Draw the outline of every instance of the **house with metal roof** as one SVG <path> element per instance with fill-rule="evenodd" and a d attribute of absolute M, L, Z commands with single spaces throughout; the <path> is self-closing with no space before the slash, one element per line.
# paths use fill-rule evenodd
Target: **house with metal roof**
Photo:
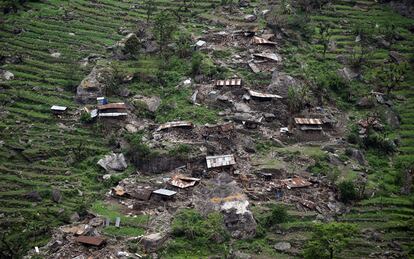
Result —
<path fill-rule="evenodd" d="M 242 84 L 242 80 L 239 78 L 232 78 L 234 79 L 221 80 L 217 80 L 215 84 L 217 86 L 241 86 Z"/>
<path fill-rule="evenodd" d="M 208 169 L 212 168 L 216 168 L 230 166 L 235 165 L 236 163 L 234 156 L 235 155 L 229 154 L 231 155 L 225 155 L 211 156 L 207 156 L 206 159 L 207 167 Z"/>
<path fill-rule="evenodd" d="M 322 131 L 322 127 L 323 123 L 321 119 L 311 118 L 294 118 L 295 123 L 299 128 L 300 130 L 305 131 Z"/>

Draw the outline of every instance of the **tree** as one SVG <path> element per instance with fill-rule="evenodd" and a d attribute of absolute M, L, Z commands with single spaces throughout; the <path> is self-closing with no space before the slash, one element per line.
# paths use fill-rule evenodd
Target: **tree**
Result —
<path fill-rule="evenodd" d="M 315 226 L 312 236 L 310 240 L 306 245 L 304 252 L 304 258 L 311 259 L 324 259 L 326 258 L 333 259 L 335 255 L 341 252 L 348 244 L 351 239 L 357 235 L 357 229 L 356 225 L 347 223 L 338 223 L 334 222 L 334 223 L 323 224 L 319 224 Z"/>
<path fill-rule="evenodd" d="M 388 96 L 391 92 L 391 91 L 400 86 L 400 85 L 404 80 L 406 74 L 408 70 L 408 65 L 405 63 L 399 64 L 391 63 L 383 66 L 377 74 L 377 78 L 379 79 L 379 83 L 381 87 L 386 89 Z"/>
<path fill-rule="evenodd" d="M 331 36 L 331 32 L 330 31 L 331 27 L 329 23 L 324 23 L 320 22 L 319 27 L 320 42 L 323 46 L 323 58 L 325 58 L 328 48 Z"/>
<path fill-rule="evenodd" d="M 148 23 L 153 14 L 154 13 L 155 13 L 157 9 L 155 4 L 155 0 L 145 0 L 144 5 L 144 9 L 146 12 L 146 16 L 147 23 Z"/>
<path fill-rule="evenodd" d="M 305 105 L 309 103 L 309 93 L 310 95 L 309 87 L 305 86 L 297 86 L 293 87 L 289 87 L 288 90 L 288 99 L 287 97 L 288 109 L 291 114 L 293 114 L 299 112 L 305 107 Z"/>
<path fill-rule="evenodd" d="M 339 183 L 338 187 L 340 192 L 340 197 L 341 201 L 347 203 L 349 202 L 357 199 L 357 193 L 354 185 L 352 181 L 344 181 L 340 183 Z"/>
<path fill-rule="evenodd" d="M 176 21 L 175 20 L 171 13 L 171 12 L 162 10 L 155 18 L 154 26 L 153 30 L 158 44 L 159 44 L 160 47 L 160 53 L 163 55 L 167 45 L 169 44 L 173 36 L 173 34 L 177 29 Z"/>

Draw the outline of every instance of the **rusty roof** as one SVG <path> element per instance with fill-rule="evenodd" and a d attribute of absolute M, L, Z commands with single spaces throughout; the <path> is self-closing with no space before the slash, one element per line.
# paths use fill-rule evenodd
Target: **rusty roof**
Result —
<path fill-rule="evenodd" d="M 236 163 L 233 155 L 220 155 L 216 156 L 207 156 L 206 159 L 207 164 L 207 168 L 213 168 L 226 166 L 233 165 Z"/>
<path fill-rule="evenodd" d="M 297 177 L 299 176 L 291 178 L 280 180 L 281 183 L 289 189 L 294 188 L 308 187 L 308 186 L 312 185 L 312 183 L 301 177 Z"/>
<path fill-rule="evenodd" d="M 270 41 L 266 39 L 260 37 L 254 36 L 252 40 L 252 41 L 254 44 L 263 45 L 275 45 L 278 43 Z"/>
<path fill-rule="evenodd" d="M 283 97 L 279 95 L 271 94 L 262 93 L 251 90 L 248 91 L 251 96 L 259 98 L 275 98 L 282 99 Z"/>
<path fill-rule="evenodd" d="M 193 127 L 193 123 L 186 121 L 176 121 L 172 122 L 168 122 L 159 126 L 156 131 L 160 131 L 166 129 L 177 127 Z"/>
<path fill-rule="evenodd" d="M 296 124 L 303 125 L 321 125 L 323 124 L 321 120 L 322 119 L 310 118 L 294 118 Z"/>
<path fill-rule="evenodd" d="M 217 80 L 216 82 L 216 86 L 241 86 L 242 82 L 243 81 L 239 78 L 235 78 L 233 79 L 221 80 Z"/>
<path fill-rule="evenodd" d="M 126 103 L 109 103 L 111 104 L 99 105 L 98 106 L 98 110 L 115 109 L 127 109 L 127 108 L 125 104 Z"/>
<path fill-rule="evenodd" d="M 94 236 L 79 236 L 74 240 L 76 241 L 83 244 L 97 246 L 101 246 L 105 241 L 105 239 L 100 237 Z"/>
<path fill-rule="evenodd" d="M 196 185 L 196 183 L 200 181 L 200 179 L 198 178 L 189 177 L 179 174 L 175 174 L 177 175 L 172 176 L 170 181 L 168 182 L 172 185 L 181 188 L 187 188 Z"/>

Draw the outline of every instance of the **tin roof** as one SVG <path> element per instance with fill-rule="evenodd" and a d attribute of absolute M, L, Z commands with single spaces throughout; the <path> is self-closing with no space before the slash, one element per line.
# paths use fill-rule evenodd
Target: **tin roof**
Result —
<path fill-rule="evenodd" d="M 266 39 L 260 37 L 254 36 L 252 40 L 252 41 L 254 44 L 263 45 L 275 45 L 278 43 L 270 41 Z"/>
<path fill-rule="evenodd" d="M 67 109 L 67 107 L 63 106 L 53 105 L 51 108 L 51 110 L 56 111 L 66 111 Z"/>
<path fill-rule="evenodd" d="M 170 197 L 176 194 L 177 192 L 171 190 L 163 189 L 159 189 L 152 192 L 155 194 L 158 194 L 164 196 L 168 196 Z"/>
<path fill-rule="evenodd" d="M 242 82 L 243 81 L 239 78 L 235 78 L 233 79 L 221 80 L 217 80 L 216 82 L 216 86 L 241 86 Z"/>
<path fill-rule="evenodd" d="M 98 246 L 102 245 L 105 241 L 105 239 L 100 237 L 94 236 L 79 236 L 75 238 L 75 242 L 76 240 L 77 242 L 89 245 Z"/>
<path fill-rule="evenodd" d="M 233 155 L 220 155 L 216 156 L 207 156 L 206 159 L 207 164 L 207 168 L 213 168 L 226 166 L 233 165 L 236 163 Z"/>
<path fill-rule="evenodd" d="M 126 103 L 109 103 L 111 104 L 99 105 L 98 106 L 98 110 L 115 109 L 127 109 L 127 108 L 125 104 Z"/>
<path fill-rule="evenodd" d="M 160 125 L 156 131 L 160 131 L 166 129 L 177 127 L 193 127 L 193 124 L 191 122 L 185 121 L 176 121 L 172 122 L 168 122 L 164 124 Z"/>
<path fill-rule="evenodd" d="M 251 90 L 249 90 L 249 94 L 254 97 L 261 98 L 275 98 L 282 99 L 283 97 L 279 95 L 271 94 L 262 93 Z"/>
<path fill-rule="evenodd" d="M 251 62 L 248 63 L 248 64 L 250 68 L 251 68 L 254 73 L 258 73 L 261 72 L 260 68 L 255 64 Z"/>
<path fill-rule="evenodd" d="M 172 177 L 169 183 L 174 186 L 181 188 L 187 188 L 193 186 L 198 182 L 201 180 L 198 178 L 194 178 L 185 176 L 180 174 L 177 174 L 173 176 Z"/>
<path fill-rule="evenodd" d="M 262 53 L 254 54 L 254 56 L 262 58 L 265 58 L 276 61 L 278 62 L 282 60 L 282 58 L 279 54 L 273 53 L 267 53 L 266 52 Z"/>
<path fill-rule="evenodd" d="M 129 114 L 125 113 L 99 113 L 99 117 L 117 117 L 126 116 Z"/>
<path fill-rule="evenodd" d="M 303 125 L 321 125 L 323 124 L 321 120 L 320 119 L 312 118 L 294 118 L 296 124 Z"/>
<path fill-rule="evenodd" d="M 308 187 L 308 186 L 312 185 L 312 183 L 301 177 L 292 177 L 294 178 L 290 178 L 281 180 L 279 181 L 289 189 L 294 188 Z"/>

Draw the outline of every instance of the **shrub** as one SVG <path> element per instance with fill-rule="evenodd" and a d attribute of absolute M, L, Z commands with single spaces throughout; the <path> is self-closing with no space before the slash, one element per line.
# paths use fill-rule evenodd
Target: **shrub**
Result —
<path fill-rule="evenodd" d="M 80 118 L 80 120 L 81 122 L 87 124 L 85 123 L 89 123 L 93 121 L 93 117 L 92 119 L 90 114 L 86 112 L 82 112 Z"/>
<path fill-rule="evenodd" d="M 268 227 L 274 226 L 274 225 L 286 222 L 288 218 L 288 215 L 286 207 L 282 205 L 276 205 L 272 207 L 271 210 L 270 214 L 266 217 L 264 225 Z"/>
<path fill-rule="evenodd" d="M 348 203 L 357 199 L 357 192 L 354 185 L 352 181 L 342 181 L 338 186 L 340 193 L 340 200 L 345 203 Z"/>

